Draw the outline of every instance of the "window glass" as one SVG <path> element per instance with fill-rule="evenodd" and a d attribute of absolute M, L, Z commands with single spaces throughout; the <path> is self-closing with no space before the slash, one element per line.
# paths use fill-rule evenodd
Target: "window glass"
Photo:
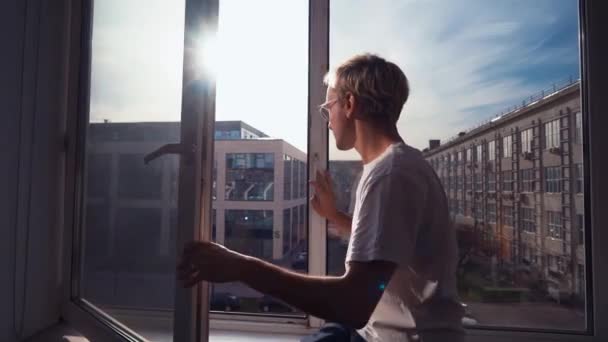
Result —
<path fill-rule="evenodd" d="M 488 143 L 488 161 L 493 161 L 495 160 L 496 150 L 496 141 L 493 140 Z"/>
<path fill-rule="evenodd" d="M 512 144 L 513 146 L 512 139 L 512 135 L 508 135 L 508 136 L 503 137 L 503 158 L 511 158 L 512 156 Z"/>
<path fill-rule="evenodd" d="M 521 145 L 521 149 L 522 153 L 528 153 L 532 152 L 533 134 L 532 136 L 533 130 L 534 129 L 527 129 L 521 132 L 521 140 L 520 138 Z"/>
<path fill-rule="evenodd" d="M 559 146 L 560 132 L 559 130 L 560 120 L 554 120 L 545 124 L 544 123 L 545 131 L 545 149 L 558 148 Z"/>
<path fill-rule="evenodd" d="M 467 324 L 495 327 L 582 331 L 586 328 L 584 273 L 585 261 L 584 244 L 575 243 L 576 215 L 584 216 L 583 187 L 582 167 L 583 162 L 581 140 L 583 115 L 580 102 L 579 70 L 578 1 L 537 0 L 534 5 L 522 0 L 492 3 L 476 0 L 467 0 L 453 3 L 439 0 L 373 1 L 332 0 L 330 4 L 330 67 L 335 67 L 351 56 L 366 52 L 376 53 L 401 67 L 410 81 L 411 92 L 397 125 L 400 133 L 407 143 L 420 150 L 432 165 L 444 186 L 457 231 L 462 258 L 458 274 L 459 296 L 467 305 Z M 330 130 L 329 155 L 330 169 L 337 169 L 336 163 L 355 162 L 360 159 L 355 151 L 339 151 Z M 328 241 L 328 266 L 339 265 L 343 262 L 347 237 Z M 561 228 L 566 241 L 550 237 L 546 211 L 562 212 Z M 332 174 L 340 187 L 337 193 L 356 189 L 359 169 L 352 176 Z M 471 164 L 454 169 L 454 159 L 459 160 L 458 151 L 464 151 L 464 160 Z M 341 196 L 342 207 L 348 208 L 353 199 Z M 546 261 L 551 254 L 555 267 L 549 268 Z M 360 21 L 356 18 L 383 18 L 379 20 Z M 551 147 L 562 149 L 542 152 Z M 459 215 L 461 202 L 464 215 Z M 465 191 L 458 191 L 462 182 Z"/>
<path fill-rule="evenodd" d="M 175 237 L 176 226 L 178 157 L 167 156 L 145 163 L 143 157 L 165 144 L 179 142 L 181 110 L 185 2 L 181 1 L 154 1 L 154 6 L 143 6 L 137 1 L 94 1 L 93 6 L 88 125 L 86 132 L 84 209 L 83 215 L 79 296 L 146 338 L 153 340 L 158 332 L 171 341 L 174 303 L 176 254 Z M 168 323 L 157 327 L 150 321 L 151 314 Z"/>
<path fill-rule="evenodd" d="M 244 201 L 273 201 L 274 197 L 274 155 L 271 153 L 226 153 L 226 173 L 225 200 Z"/>
<path fill-rule="evenodd" d="M 550 193 L 560 193 L 562 190 L 562 173 L 561 167 L 546 167 L 545 170 L 545 192 Z"/>
<path fill-rule="evenodd" d="M 216 75 L 216 85 L 214 161 L 218 170 L 213 180 L 225 189 L 219 192 L 213 202 L 217 217 L 215 241 L 239 252 L 261 258 L 276 265 L 301 272 L 307 272 L 308 263 L 307 222 L 307 203 L 306 194 L 308 155 L 308 100 L 309 2 L 305 0 L 286 1 L 276 0 L 253 1 L 235 0 L 219 0 L 218 26 L 216 63 L 211 66 Z M 301 316 L 305 315 L 276 298 L 257 292 L 242 283 L 213 284 L 211 299 L 212 316 L 223 315 L 227 311 L 261 315 L 276 315 Z"/>

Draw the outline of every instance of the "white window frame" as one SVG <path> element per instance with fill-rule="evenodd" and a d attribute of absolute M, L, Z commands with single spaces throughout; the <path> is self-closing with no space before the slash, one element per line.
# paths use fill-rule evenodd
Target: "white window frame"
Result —
<path fill-rule="evenodd" d="M 513 137 L 512 135 L 508 135 L 504 137 L 503 138 L 503 156 L 501 157 L 506 158 L 511 158 L 512 156 L 512 141 Z"/>
<path fill-rule="evenodd" d="M 533 128 L 529 128 L 522 131 L 520 132 L 521 136 L 520 140 L 521 144 L 521 152 L 524 153 L 528 152 L 532 152 L 533 132 Z"/>
<path fill-rule="evenodd" d="M 468 329 L 467 341 L 497 342 L 502 341 L 555 341 L 596 342 L 608 340 L 608 293 L 602 290 L 608 287 L 608 272 L 602 272 L 602 261 L 608 259 L 608 249 L 602 248 L 608 241 L 608 236 L 599 229 L 608 225 L 608 213 L 602 209 L 604 202 L 608 201 L 608 184 L 597 181 L 608 171 L 608 160 L 603 158 L 604 146 L 608 146 L 608 136 L 601 130 L 608 125 L 608 118 L 602 115 L 608 111 L 608 98 L 603 95 L 608 86 L 608 76 L 600 72 L 608 54 L 602 45 L 608 25 L 604 18 L 604 2 L 596 0 L 580 0 L 580 7 L 582 78 L 582 106 L 586 116 L 583 129 L 587 134 L 583 137 L 587 144 L 585 162 L 593 161 L 593 167 L 586 167 L 585 198 L 586 212 L 587 242 L 587 259 L 593 262 L 586 263 L 587 292 L 592 305 L 587 308 L 595 321 L 587 334 L 548 331 L 478 328 Z M 66 100 L 67 122 L 67 141 L 72 142 L 67 147 L 65 177 L 66 183 L 63 246 L 78 246 L 78 233 L 73 227 L 80 217 L 77 207 L 81 173 L 78 147 L 84 146 L 83 136 L 79 133 L 83 123 L 78 114 L 88 107 L 88 89 L 83 89 L 82 85 L 87 84 L 89 69 L 87 62 L 90 58 L 88 36 L 90 32 L 91 1 L 77 1 L 63 0 L 63 5 L 69 9 L 70 20 L 66 24 L 65 45 L 56 48 L 67 50 L 69 74 L 66 84 L 69 96 Z M 324 99 L 323 89 L 319 85 L 328 66 L 329 0 L 310 0 L 310 24 L 309 145 L 309 173 L 327 167 L 327 130 L 324 123 L 318 120 L 314 106 Z M 73 261 L 79 258 L 72 248 L 65 248 L 62 271 L 63 289 L 61 316 L 69 324 L 92 340 L 112 341 L 143 340 L 126 327 L 117 324 L 100 312 L 96 312 L 73 296 L 71 289 L 77 275 L 73 271 Z M 311 274 L 325 275 L 326 245 L 326 222 L 309 210 L 309 238 L 320 243 L 311 246 L 309 265 Z M 275 323 L 251 322 L 241 322 L 237 328 L 233 322 L 216 322 L 215 327 L 270 332 L 292 332 L 298 329 Z M 201 333 L 197 342 L 205 341 L 209 327 L 200 327 L 201 320 L 195 322 L 191 319 L 196 314 L 190 304 L 187 309 L 180 313 L 186 319 L 179 325 L 185 327 L 187 337 L 181 341 L 194 341 L 195 332 Z M 323 322 L 311 316 L 309 326 L 317 327 Z M 186 0 L 191 3 L 218 3 L 213 0 Z M 213 145 L 208 145 L 204 147 L 208 154 Z M 210 125 L 206 125 L 206 133 L 212 133 Z M 209 229 L 208 225 L 201 233 L 206 234 Z M 196 291 L 195 295 L 201 297 L 202 291 Z"/>
<path fill-rule="evenodd" d="M 545 136 L 544 142 L 544 149 L 558 148 L 560 144 L 560 120 L 556 119 L 551 121 L 544 124 L 544 132 Z"/>
<path fill-rule="evenodd" d="M 493 141 L 488 142 L 488 161 L 494 161 L 496 156 L 496 140 L 491 140 Z"/>

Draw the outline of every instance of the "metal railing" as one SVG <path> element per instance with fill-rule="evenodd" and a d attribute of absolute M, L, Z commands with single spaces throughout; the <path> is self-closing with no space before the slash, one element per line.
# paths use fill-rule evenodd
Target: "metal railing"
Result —
<path fill-rule="evenodd" d="M 466 134 L 491 123 L 501 118 L 507 117 L 532 104 L 549 97 L 580 82 L 580 78 L 573 78 L 571 75 L 569 78 L 555 83 L 550 87 L 544 89 L 527 97 L 517 104 L 508 107 L 477 124 L 463 131 Z M 462 137 L 459 135 L 454 135 L 447 139 L 441 145 L 448 144 Z"/>

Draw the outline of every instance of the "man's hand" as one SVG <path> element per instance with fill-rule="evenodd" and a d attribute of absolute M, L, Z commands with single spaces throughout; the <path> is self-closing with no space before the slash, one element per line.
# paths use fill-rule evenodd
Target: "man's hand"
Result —
<path fill-rule="evenodd" d="M 191 287 L 202 280 L 221 283 L 226 282 L 239 281 L 243 275 L 242 273 L 247 260 L 247 256 L 233 251 L 216 243 L 205 241 L 193 242 L 186 245 L 177 268 L 178 279 L 182 284 L 183 287 Z"/>
<path fill-rule="evenodd" d="M 316 179 L 309 182 L 314 187 L 315 192 L 310 201 L 314 210 L 321 216 L 330 220 L 332 220 L 337 216 L 338 212 L 335 204 L 336 200 L 333 188 L 333 183 L 329 171 L 325 170 L 323 173 L 319 171 L 316 172 Z"/>

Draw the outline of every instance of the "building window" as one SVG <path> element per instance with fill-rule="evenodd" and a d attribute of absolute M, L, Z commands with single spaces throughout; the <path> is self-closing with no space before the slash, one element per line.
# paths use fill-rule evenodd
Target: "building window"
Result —
<path fill-rule="evenodd" d="M 493 161 L 495 160 L 496 152 L 496 142 L 495 140 L 488 142 L 488 159 L 489 161 Z"/>
<path fill-rule="evenodd" d="M 487 219 L 488 223 L 496 223 L 496 204 L 494 203 L 488 203 L 487 206 Z"/>
<path fill-rule="evenodd" d="M 580 163 L 575 165 L 575 189 L 576 193 L 583 193 L 584 189 L 584 184 L 583 180 L 584 178 L 583 165 L 584 164 Z"/>
<path fill-rule="evenodd" d="M 458 154 L 458 162 L 460 162 L 460 164 L 463 160 L 463 151 L 459 151 Z"/>
<path fill-rule="evenodd" d="M 472 217 L 473 216 L 472 205 L 470 200 L 466 200 L 464 201 L 465 209 L 464 207 L 465 212 L 465 216 L 470 217 Z"/>
<path fill-rule="evenodd" d="M 458 175 L 456 176 L 457 180 L 457 184 L 458 190 L 461 190 L 462 192 L 464 185 L 464 175 Z"/>
<path fill-rule="evenodd" d="M 488 172 L 487 175 L 487 191 L 491 192 L 495 192 L 496 190 L 496 174 L 492 172 Z"/>
<path fill-rule="evenodd" d="M 481 174 L 474 174 L 474 181 L 475 191 L 480 192 L 484 189 L 483 188 L 482 178 Z"/>
<path fill-rule="evenodd" d="M 271 260 L 273 255 L 273 210 L 225 210 L 225 246 L 238 252 L 267 260 Z"/>
<path fill-rule="evenodd" d="M 483 161 L 482 156 L 482 148 L 483 146 L 481 144 L 476 147 L 476 162 L 481 163 Z"/>
<path fill-rule="evenodd" d="M 534 212 L 534 209 L 530 208 L 521 208 L 521 209 L 520 213 L 522 226 L 523 231 L 534 233 L 536 233 L 536 224 Z"/>
<path fill-rule="evenodd" d="M 228 153 L 226 156 L 226 174 L 225 199 L 235 201 L 273 201 L 274 197 L 274 154 L 270 153 Z"/>
<path fill-rule="evenodd" d="M 503 154 L 503 158 L 511 158 L 512 156 L 512 135 L 508 135 L 508 136 L 503 137 L 503 144 L 502 148 Z"/>
<path fill-rule="evenodd" d="M 294 159 L 290 156 L 286 155 L 283 156 L 284 168 L 284 200 L 291 200 L 292 198 L 292 172 Z"/>
<path fill-rule="evenodd" d="M 561 178 L 562 178 L 561 171 L 561 167 L 545 167 L 545 192 L 550 193 L 558 193 L 562 191 Z"/>
<path fill-rule="evenodd" d="M 473 210 L 473 216 L 476 220 L 484 222 L 483 213 L 483 202 L 479 200 L 477 201 L 475 201 L 475 206 Z"/>
<path fill-rule="evenodd" d="M 457 214 L 464 215 L 464 201 L 461 200 L 457 200 Z"/>
<path fill-rule="evenodd" d="M 468 148 L 466 151 L 466 160 L 464 161 L 468 162 L 471 162 L 472 160 L 472 148 Z"/>
<path fill-rule="evenodd" d="M 578 144 L 582 144 L 583 142 L 582 120 L 582 113 L 578 111 L 575 115 L 575 129 L 576 127 L 575 134 L 575 142 Z"/>
<path fill-rule="evenodd" d="M 533 131 L 533 129 L 531 128 L 525 130 L 521 132 L 521 152 L 524 153 L 528 152 L 532 152 Z"/>
<path fill-rule="evenodd" d="M 513 172 L 510 170 L 506 171 L 503 171 L 502 174 L 502 178 L 503 186 L 502 190 L 505 191 L 513 191 L 513 178 L 512 180 Z"/>
<path fill-rule="evenodd" d="M 533 192 L 534 190 L 534 170 L 532 169 L 524 169 L 520 171 L 521 187 L 521 191 L 524 192 Z"/>
<path fill-rule="evenodd" d="M 584 245 L 585 240 L 584 227 L 584 215 L 580 214 L 578 214 L 576 215 L 577 221 L 578 241 L 579 246 L 580 245 Z"/>
<path fill-rule="evenodd" d="M 562 216 L 561 212 L 547 211 L 547 221 L 548 235 L 553 238 L 560 239 L 564 239 L 564 234 L 562 222 Z"/>
<path fill-rule="evenodd" d="M 560 123 L 559 118 L 558 120 L 554 120 L 545 124 L 544 123 L 545 133 L 545 149 L 555 148 L 559 147 L 560 142 L 559 137 L 560 139 Z"/>
<path fill-rule="evenodd" d="M 503 219 L 504 225 L 512 227 L 514 226 L 513 217 L 513 207 L 511 206 L 503 206 Z"/>

